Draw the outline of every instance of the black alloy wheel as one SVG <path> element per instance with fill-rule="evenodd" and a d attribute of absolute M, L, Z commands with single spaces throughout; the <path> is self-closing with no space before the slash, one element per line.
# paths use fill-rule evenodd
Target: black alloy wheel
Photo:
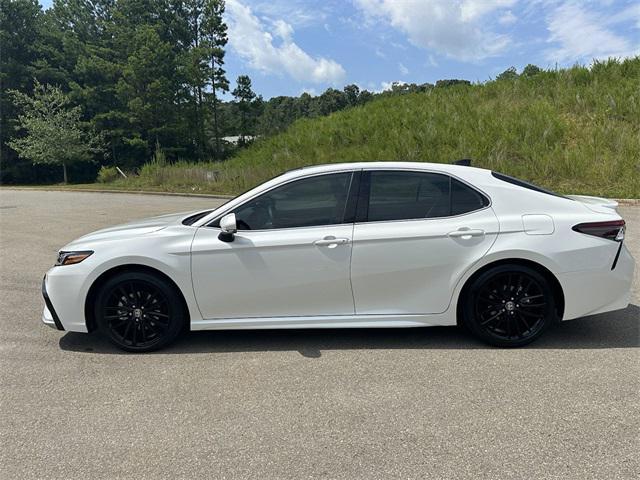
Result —
<path fill-rule="evenodd" d="M 141 272 L 116 275 L 107 281 L 100 291 L 96 305 L 96 315 L 100 329 L 115 345 L 124 350 L 134 352 L 146 352 L 162 348 L 174 340 L 179 334 L 184 324 L 184 310 L 174 287 L 158 277 Z"/>
<path fill-rule="evenodd" d="M 534 341 L 552 324 L 555 317 L 555 305 L 553 293 L 547 280 L 537 271 L 520 265 L 504 265 L 492 269 L 480 275 L 472 285 L 465 303 L 464 312 L 465 323 L 475 335 L 490 344 L 503 347 L 518 347 Z"/>

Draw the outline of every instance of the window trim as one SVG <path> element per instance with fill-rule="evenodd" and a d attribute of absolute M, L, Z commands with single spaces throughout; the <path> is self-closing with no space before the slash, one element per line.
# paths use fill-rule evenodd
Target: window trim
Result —
<path fill-rule="evenodd" d="M 519 178 L 515 177 L 499 172 L 491 170 L 491 175 L 495 178 L 503 182 L 523 188 L 532 191 L 549 195 L 556 197 L 565 199 L 570 200 L 574 200 L 566 196 L 547 189 Z"/>
<path fill-rule="evenodd" d="M 429 221 L 455 218 L 460 217 L 485 210 L 492 207 L 492 198 L 482 190 L 463 179 L 457 176 L 447 172 L 412 168 L 396 168 L 375 169 L 363 169 L 360 184 L 360 193 L 358 197 L 358 204 L 355 225 L 366 224 L 392 223 L 403 222 Z M 435 217 L 369 221 L 368 216 L 369 199 L 371 182 L 370 184 L 371 172 L 386 172 L 390 173 L 401 172 L 426 173 L 442 175 L 450 179 L 454 179 L 478 193 L 488 201 L 487 205 L 481 208 L 454 215 Z M 451 199 L 451 187 L 449 194 Z"/>
<path fill-rule="evenodd" d="M 348 224 L 353 224 L 353 221 L 346 222 L 347 211 L 352 200 L 354 182 L 359 186 L 361 169 L 349 169 L 347 170 L 339 170 L 327 172 L 321 172 L 293 178 L 289 180 L 276 185 L 249 198 L 244 202 L 226 210 L 203 226 L 203 227 L 210 228 L 220 229 L 219 223 L 220 219 L 232 211 L 241 208 L 248 203 L 276 189 L 298 181 L 316 177 L 340 174 L 350 174 L 351 176 L 348 180 L 348 184 L 346 201 L 341 223 L 293 227 L 274 228 L 268 229 L 240 230 L 238 232 L 244 234 L 250 232 L 265 232 L 280 231 L 298 229 L 305 229 L 336 226 Z M 353 181 L 357 175 L 358 178 L 357 183 Z M 217 222 L 219 225 L 212 225 Z"/>

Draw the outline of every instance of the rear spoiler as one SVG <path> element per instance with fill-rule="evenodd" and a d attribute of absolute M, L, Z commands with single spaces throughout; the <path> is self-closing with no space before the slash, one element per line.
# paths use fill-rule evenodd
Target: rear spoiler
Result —
<path fill-rule="evenodd" d="M 461 159 L 453 162 L 454 165 L 465 166 L 471 166 L 471 159 Z"/>
<path fill-rule="evenodd" d="M 617 201 L 609 199 L 599 197 L 579 195 L 567 195 L 565 196 L 573 200 L 578 201 L 586 205 L 587 207 L 596 209 L 599 207 L 603 207 L 609 209 L 615 210 L 619 205 Z"/>

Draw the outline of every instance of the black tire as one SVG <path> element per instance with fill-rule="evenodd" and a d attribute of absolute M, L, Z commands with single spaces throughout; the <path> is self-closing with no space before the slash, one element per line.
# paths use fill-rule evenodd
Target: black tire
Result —
<path fill-rule="evenodd" d="M 519 347 L 531 343 L 542 335 L 556 319 L 556 310 L 553 292 L 546 278 L 537 271 L 526 266 L 505 264 L 487 270 L 472 281 L 463 298 L 463 315 L 464 323 L 475 336 L 489 344 L 500 347 Z"/>
<path fill-rule="evenodd" d="M 101 288 L 97 296 L 95 306 L 95 317 L 100 331 L 115 345 L 123 350 L 131 352 L 147 352 L 163 348 L 175 340 L 182 330 L 185 322 L 184 308 L 180 297 L 174 286 L 158 276 L 143 272 L 129 272 L 115 275 L 107 280 Z"/>

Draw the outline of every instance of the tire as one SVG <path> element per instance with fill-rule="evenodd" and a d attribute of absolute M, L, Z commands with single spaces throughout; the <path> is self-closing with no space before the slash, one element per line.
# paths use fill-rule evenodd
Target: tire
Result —
<path fill-rule="evenodd" d="M 529 267 L 513 264 L 508 264 L 491 268 L 474 279 L 466 291 L 466 296 L 463 300 L 463 321 L 474 336 L 491 345 L 510 348 L 524 346 L 539 338 L 550 326 L 557 317 L 553 292 L 546 278 L 537 271 Z"/>
<path fill-rule="evenodd" d="M 120 273 L 108 279 L 101 288 L 97 296 L 95 306 L 95 317 L 100 331 L 117 347 L 128 352 L 147 352 L 163 348 L 175 340 L 181 332 L 185 323 L 185 313 L 181 299 L 174 286 L 158 276 L 143 272 Z"/>

